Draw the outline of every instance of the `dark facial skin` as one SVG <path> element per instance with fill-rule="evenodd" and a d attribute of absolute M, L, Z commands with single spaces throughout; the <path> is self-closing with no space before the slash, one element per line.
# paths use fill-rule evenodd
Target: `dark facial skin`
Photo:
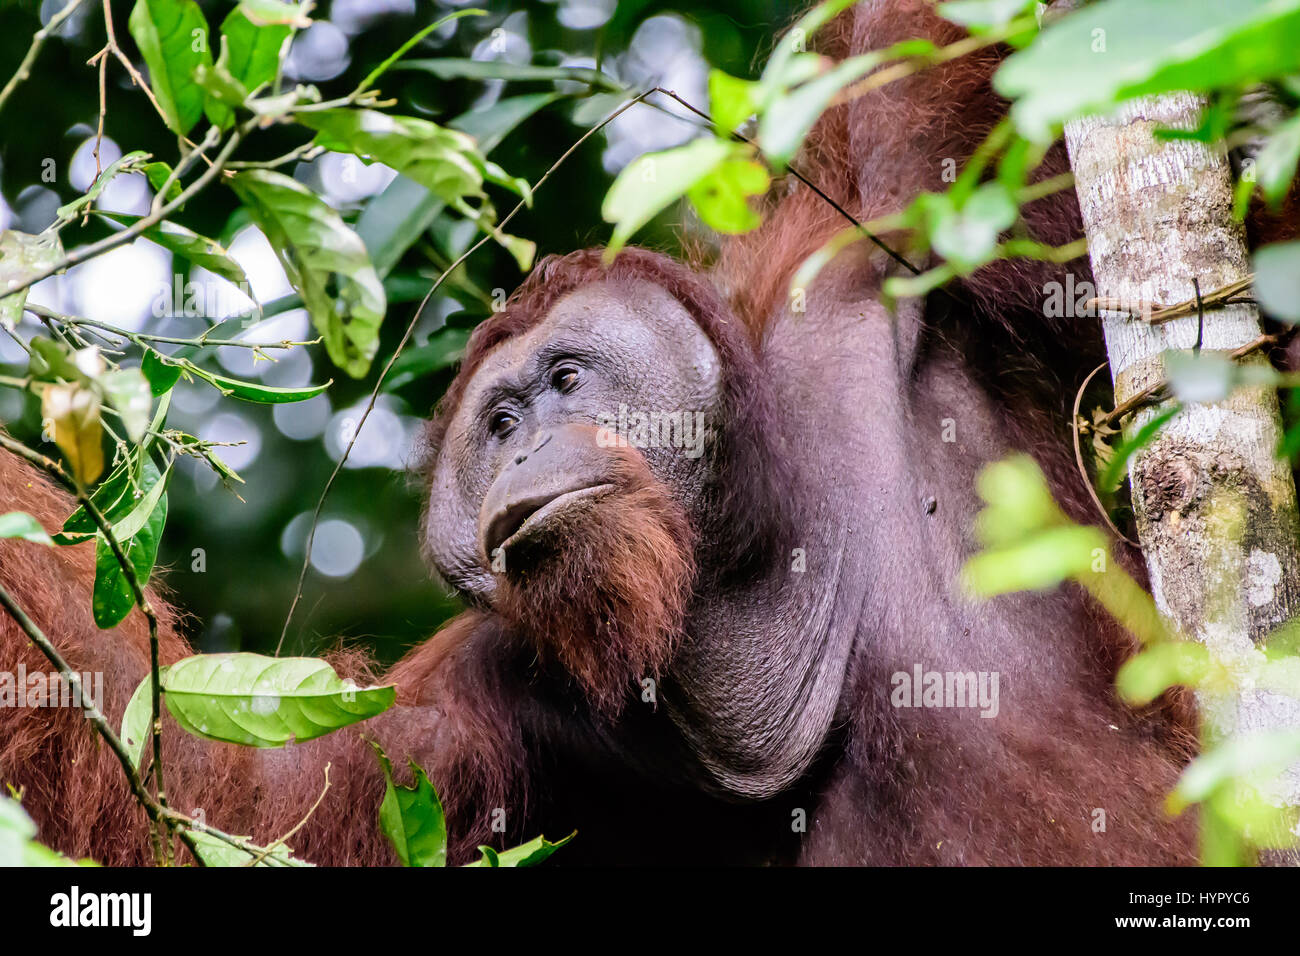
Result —
<path fill-rule="evenodd" d="M 448 429 L 434 474 L 427 530 L 434 563 L 447 580 L 473 596 L 490 601 L 495 587 L 491 553 L 503 544 L 506 565 L 513 546 L 541 534 L 569 509 L 595 505 L 609 485 L 612 451 L 597 444 L 597 429 L 624 405 L 634 411 L 703 412 L 706 428 L 717 402 L 720 371 L 715 349 L 682 306 L 660 289 L 644 281 L 628 295 L 614 297 L 599 286 L 579 290 L 561 302 L 539 326 L 494 351 L 475 376 Z M 639 448 L 651 472 L 689 512 L 699 516 L 710 456 L 689 457 L 680 447 Z"/>

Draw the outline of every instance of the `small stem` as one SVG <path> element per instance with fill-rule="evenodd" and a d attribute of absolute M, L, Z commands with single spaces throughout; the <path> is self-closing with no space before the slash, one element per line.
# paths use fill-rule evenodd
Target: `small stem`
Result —
<path fill-rule="evenodd" d="M 70 0 L 67 4 L 51 17 L 50 21 L 34 34 L 32 43 L 16 71 L 0 92 L 0 111 L 16 88 L 30 77 L 31 70 L 39 53 L 47 38 L 58 30 L 62 23 L 76 11 L 85 0 Z"/>

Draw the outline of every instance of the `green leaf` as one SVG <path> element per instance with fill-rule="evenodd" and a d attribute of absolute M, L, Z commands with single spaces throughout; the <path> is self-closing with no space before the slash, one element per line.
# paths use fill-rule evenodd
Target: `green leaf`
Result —
<path fill-rule="evenodd" d="M 350 153 L 383 163 L 424 186 L 449 205 L 465 209 L 465 200 L 482 197 L 484 181 L 492 179 L 523 195 L 526 188 L 493 168 L 482 158 L 473 139 L 464 133 L 413 117 L 393 116 L 373 110 L 355 109 L 335 109 L 299 115 L 299 122 L 319 132 L 314 142 L 330 150 Z"/>
<path fill-rule="evenodd" d="M 852 57 L 840 63 L 826 73 L 799 86 L 793 91 L 778 97 L 765 107 L 760 118 L 758 136 L 764 155 L 778 168 L 782 168 L 792 160 L 809 132 L 837 94 L 845 87 L 874 69 L 886 59 L 886 53 L 882 51 Z"/>
<path fill-rule="evenodd" d="M 641 156 L 623 169 L 609 189 L 602 207 L 602 217 L 615 225 L 606 253 L 606 258 L 611 259 L 630 237 L 656 215 L 683 196 L 698 182 L 736 153 L 734 144 L 707 136 L 673 149 Z"/>
<path fill-rule="evenodd" d="M 1125 477 L 1128 463 L 1137 452 L 1151 443 L 1167 423 L 1173 419 L 1182 409 L 1181 405 L 1175 403 L 1157 414 L 1144 424 L 1129 438 L 1120 443 L 1098 479 L 1098 484 L 1102 490 L 1109 494 L 1117 490 Z"/>
<path fill-rule="evenodd" d="M 163 361 L 161 354 L 151 349 L 147 349 L 144 354 L 141 369 L 149 383 L 151 391 L 154 396 L 163 396 L 177 383 L 183 368 L 178 364 L 169 364 Z"/>
<path fill-rule="evenodd" d="M 434 58 L 410 60 L 394 64 L 391 69 L 427 72 L 440 79 L 446 80 L 455 79 L 524 81 L 529 80 L 578 82 L 611 92 L 623 92 L 623 87 L 612 77 L 595 69 L 510 63 L 502 60 L 481 60 L 450 58 Z"/>
<path fill-rule="evenodd" d="M 981 33 L 1005 26 L 1018 17 L 1031 11 L 1037 4 L 1038 0 L 952 0 L 938 5 L 938 13 L 945 18 L 968 28 L 977 33 Z"/>
<path fill-rule="evenodd" d="M 18 801 L 0 793 L 0 868 L 17 867 L 52 867 L 75 866 L 79 864 L 36 842 L 37 827 Z"/>
<path fill-rule="evenodd" d="M 129 19 L 130 31 L 148 67 L 150 85 L 170 128 L 180 135 L 188 134 L 203 113 L 204 93 L 194 78 L 199 66 L 210 67 L 212 63 L 208 26 L 201 10 L 195 0 L 137 0 Z"/>
<path fill-rule="evenodd" d="M 359 236 L 345 225 L 339 215 L 303 184 L 274 171 L 254 169 L 236 175 L 230 183 L 269 240 L 295 289 L 301 294 L 316 329 L 322 334 L 329 357 L 352 377 L 365 375 L 377 350 L 379 328 L 387 306 L 383 287 Z"/>
<path fill-rule="evenodd" d="M 383 386 L 384 392 L 391 392 L 454 365 L 462 356 L 469 337 L 469 332 L 461 329 L 444 329 L 423 346 L 407 350 L 398 358 Z"/>
<path fill-rule="evenodd" d="M 311 863 L 292 857 L 289 846 L 281 845 L 276 847 L 267 853 L 253 853 L 231 844 L 222 839 L 200 829 L 192 828 L 190 832 L 195 842 L 198 854 L 206 867 L 313 867 Z"/>
<path fill-rule="evenodd" d="M 0 538 L 18 538 L 37 543 L 53 546 L 53 541 L 34 517 L 24 512 L 14 511 L 0 515 Z"/>
<path fill-rule="evenodd" d="M 186 373 L 204 381 L 220 390 L 225 396 L 260 404 L 284 404 L 304 401 L 322 393 L 332 384 L 332 380 L 320 385 L 300 387 L 274 387 L 230 378 L 213 373 L 186 360 L 160 357 L 160 361 L 170 364 L 174 362 Z"/>
<path fill-rule="evenodd" d="M 246 86 L 230 72 L 228 39 L 222 35 L 220 53 L 213 64 L 201 64 L 195 69 L 194 80 L 204 92 L 204 111 L 213 124 L 224 129 L 232 127 L 235 120 L 234 108 L 249 106 L 249 92 Z"/>
<path fill-rule="evenodd" d="M 1019 131 L 1037 141 L 1048 141 L 1067 119 L 1107 109 L 1132 97 L 1171 91 L 1203 91 L 1264 81 L 1300 70 L 1300 0 L 1107 0 L 1081 8 L 1044 30 L 1033 44 L 1011 56 L 995 74 L 995 90 L 1016 101 L 1011 114 Z"/>
<path fill-rule="evenodd" d="M 160 191 L 170 178 L 173 170 L 169 164 L 162 162 L 149 162 L 141 166 L 139 171 L 145 174 L 151 186 L 155 192 Z M 178 179 L 171 182 L 164 200 L 169 203 L 178 198 L 184 189 Z"/>
<path fill-rule="evenodd" d="M 1276 207 L 1287 197 L 1296 174 L 1297 166 L 1300 162 L 1300 115 L 1294 115 L 1275 130 L 1257 156 L 1256 167 L 1257 181 L 1267 200 Z"/>
<path fill-rule="evenodd" d="M 392 685 L 361 688 L 340 678 L 326 661 L 309 658 L 272 658 L 250 653 L 227 653 L 191 656 L 170 666 L 163 685 L 168 710 L 186 732 L 202 738 L 264 748 L 307 741 L 382 713 L 394 704 L 396 690 Z"/>
<path fill-rule="evenodd" d="M 146 743 L 152 738 L 152 678 L 150 674 L 138 685 L 129 701 L 122 718 L 119 736 L 131 759 L 132 766 L 138 772 L 141 767 Z M 168 668 L 163 666 L 159 668 L 159 677 L 161 681 Z"/>
<path fill-rule="evenodd" d="M 1254 293 L 1261 308 L 1272 317 L 1289 324 L 1300 324 L 1300 242 L 1290 242 L 1265 246 L 1254 253 Z"/>
<path fill-rule="evenodd" d="M 720 164 L 690 188 L 687 195 L 705 223 L 719 232 L 730 234 L 742 233 L 757 228 L 761 222 L 759 215 L 749 206 L 749 197 L 765 194 L 770 184 L 770 179 L 766 169 L 756 161 L 745 159 L 728 159 Z"/>
<path fill-rule="evenodd" d="M 139 369 L 109 370 L 94 379 L 106 400 L 117 412 L 130 440 L 137 443 L 143 439 L 149 424 L 152 408 L 151 391 L 147 380 Z"/>
<path fill-rule="evenodd" d="M 1177 812 L 1189 805 L 1207 799 L 1217 791 L 1242 779 L 1268 777 L 1280 772 L 1300 758 L 1300 731 L 1288 729 L 1247 733 L 1226 740 L 1194 760 L 1184 771 L 1175 789 L 1167 801 L 1171 811 Z"/>
<path fill-rule="evenodd" d="M 298 6 L 267 0 L 260 0 L 255 4 L 242 3 L 227 15 L 220 28 L 228 51 L 227 68 L 230 74 L 248 90 L 253 90 L 274 78 L 278 66 L 281 48 L 295 26 L 305 26 L 309 22 Z"/>
<path fill-rule="evenodd" d="M 379 810 L 379 823 L 382 831 L 393 846 L 404 867 L 445 867 L 447 836 L 445 815 L 436 791 L 422 768 L 413 760 L 408 762 L 416 783 L 413 787 L 395 785 L 390 760 L 377 743 L 369 741 L 383 770 L 385 781 L 385 795 Z"/>
<path fill-rule="evenodd" d="M 976 596 L 987 597 L 1019 591 L 1052 589 L 1065 580 L 1090 571 L 1094 558 L 1094 550 L 1105 549 L 1105 536 L 1096 527 L 1066 526 L 1045 530 L 1019 543 L 983 552 L 971 558 L 963 568 L 962 579 L 967 588 Z"/>
<path fill-rule="evenodd" d="M 710 109 L 713 120 L 719 129 L 726 132 L 733 132 L 745 123 L 756 111 L 757 105 L 756 100 L 758 83 L 734 77 L 720 70 L 713 69 L 709 77 Z"/>
<path fill-rule="evenodd" d="M 200 266 L 244 288 L 248 288 L 248 279 L 243 269 L 229 255 L 228 251 L 217 242 L 170 221 L 163 221 L 144 230 L 142 236 L 168 250 L 175 256 L 195 266 Z M 99 212 L 100 216 L 127 227 L 134 225 L 140 217 L 123 214 Z"/>
<path fill-rule="evenodd" d="M 10 230 L 0 233 L 0 295 L 22 282 L 58 263 L 63 257 L 63 249 L 57 232 L 48 234 L 33 235 Z M 0 324 L 12 332 L 20 319 L 29 289 L 0 298 Z"/>
<path fill-rule="evenodd" d="M 134 533 L 129 537 L 120 534 L 116 523 L 113 531 L 141 587 L 147 584 L 153 568 L 167 513 L 167 497 L 163 491 L 146 496 L 141 506 L 147 501 L 153 506 L 147 511 L 140 507 L 133 508 L 126 517 L 126 530 Z M 92 598 L 92 611 L 97 627 L 110 630 L 123 620 L 135 604 L 134 595 L 126 574 L 103 536 L 96 534 L 96 573 Z M 165 475 L 154 487 L 165 488 Z"/>
<path fill-rule="evenodd" d="M 1121 697 L 1131 706 L 1146 706 L 1171 687 L 1178 685 L 1196 687 L 1208 673 L 1211 663 L 1208 650 L 1201 644 L 1183 641 L 1168 641 L 1158 643 L 1144 650 L 1124 663 L 1117 674 L 1116 685 Z"/>
<path fill-rule="evenodd" d="M 968 275 L 997 256 L 999 236 L 1019 218 L 1019 206 L 1002 181 L 991 181 L 977 188 L 960 208 L 955 208 L 947 202 L 947 196 L 923 197 L 931 201 L 924 207 L 929 237 L 934 249 L 962 275 Z"/>
<path fill-rule="evenodd" d="M 539 836 L 528 842 L 508 850 L 498 852 L 489 847 L 480 847 L 484 857 L 465 865 L 475 867 L 531 867 L 539 865 L 547 859 L 557 850 L 569 843 L 576 836 L 576 832 L 556 842 L 547 841 L 544 836 Z"/>
<path fill-rule="evenodd" d="M 156 465 L 145 455 L 141 464 L 140 459 L 133 456 L 119 463 L 91 495 L 91 501 L 111 526 L 122 521 L 135 510 L 140 502 L 149 496 L 162 477 Z M 84 508 L 78 507 L 66 520 L 56 538 L 57 544 L 75 544 L 86 540 L 97 532 L 98 527 Z"/>

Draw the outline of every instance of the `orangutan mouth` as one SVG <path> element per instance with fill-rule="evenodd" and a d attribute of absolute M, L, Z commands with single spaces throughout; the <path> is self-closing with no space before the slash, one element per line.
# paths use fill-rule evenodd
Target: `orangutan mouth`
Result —
<path fill-rule="evenodd" d="M 614 490 L 615 486 L 609 482 L 564 491 L 555 496 L 540 496 L 521 501 L 495 515 L 489 527 L 486 538 L 489 554 L 493 554 L 498 548 L 506 548 L 526 539 L 554 518 L 569 511 L 582 506 L 588 500 L 602 496 Z"/>

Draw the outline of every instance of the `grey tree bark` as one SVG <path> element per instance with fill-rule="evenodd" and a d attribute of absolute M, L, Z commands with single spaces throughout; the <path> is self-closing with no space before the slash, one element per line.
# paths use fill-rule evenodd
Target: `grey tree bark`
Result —
<path fill-rule="evenodd" d="M 1225 402 L 1189 403 L 1130 464 L 1133 503 L 1154 599 L 1162 613 L 1184 634 L 1203 642 L 1242 683 L 1231 700 L 1201 698 L 1202 712 L 1215 736 L 1300 726 L 1300 701 L 1253 686 L 1252 668 L 1263 656 L 1258 644 L 1300 609 L 1300 521 L 1291 469 L 1277 454 L 1282 428 L 1275 389 L 1238 389 Z M 1203 103 L 1196 95 L 1176 94 L 1139 99 L 1107 117 L 1089 117 L 1068 123 L 1065 132 L 1099 297 L 1131 303 L 1174 303 L 1194 298 L 1194 278 L 1205 294 L 1248 276 L 1250 262 L 1243 229 L 1232 217 L 1232 183 L 1228 158 L 1222 146 L 1155 138 L 1156 127 L 1196 128 Z M 1200 323 L 1196 314 L 1154 326 L 1124 311 L 1106 311 L 1102 317 L 1117 406 L 1165 378 L 1163 353 L 1195 346 Z M 1240 304 L 1205 311 L 1202 349 L 1228 352 L 1255 341 L 1262 334 L 1255 306 Z M 1292 767 L 1271 797 L 1280 804 L 1300 805 L 1300 767 Z M 1165 404 L 1139 409 L 1126 424 L 1128 435 L 1161 412 Z M 1262 364 L 1267 361 L 1257 353 L 1242 360 Z"/>

